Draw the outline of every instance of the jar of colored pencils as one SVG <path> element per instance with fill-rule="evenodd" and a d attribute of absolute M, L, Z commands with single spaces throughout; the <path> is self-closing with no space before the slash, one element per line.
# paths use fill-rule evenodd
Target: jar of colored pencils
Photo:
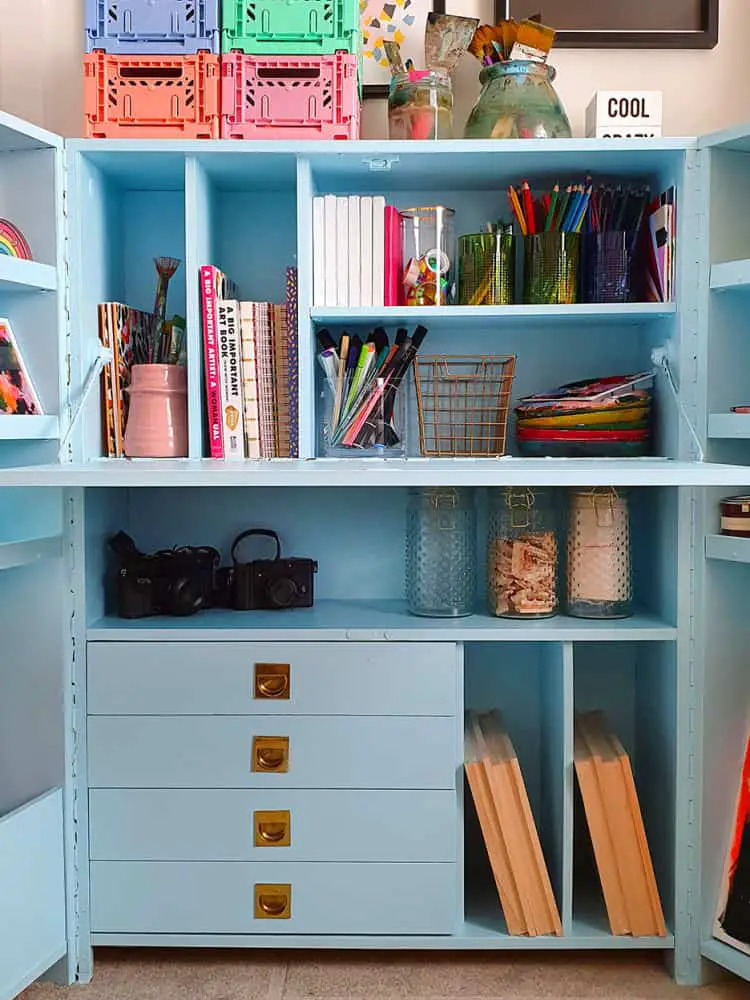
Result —
<path fill-rule="evenodd" d="M 403 304 L 410 306 L 439 306 L 451 304 L 454 296 L 454 267 L 455 251 L 453 229 L 454 210 L 441 205 L 405 209 L 401 213 L 404 270 L 403 275 Z"/>
<path fill-rule="evenodd" d="M 428 140 L 451 139 L 453 131 L 453 95 L 450 75 L 444 70 L 435 69 L 398 73 L 391 78 L 388 102 L 389 136 L 390 140 Z"/>
<path fill-rule="evenodd" d="M 572 304 L 578 302 L 578 288 L 580 245 L 581 235 L 575 232 L 551 231 L 524 236 L 524 303 L 535 305 Z"/>
<path fill-rule="evenodd" d="M 515 281 L 515 242 L 511 227 L 501 227 L 498 231 L 460 236 L 458 243 L 458 304 L 474 306 L 485 305 L 513 305 Z"/>

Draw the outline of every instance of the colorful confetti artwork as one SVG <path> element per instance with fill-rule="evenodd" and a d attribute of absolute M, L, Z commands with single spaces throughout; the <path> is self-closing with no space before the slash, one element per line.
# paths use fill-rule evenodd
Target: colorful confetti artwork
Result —
<path fill-rule="evenodd" d="M 412 58 L 416 69 L 424 68 L 424 34 L 427 15 L 432 10 L 444 12 L 444 3 L 427 0 L 360 0 L 360 12 L 363 54 L 363 81 L 366 88 L 381 88 L 387 86 L 390 80 L 390 69 L 383 45 L 384 41 L 391 40 L 400 46 L 403 63 Z M 381 91 L 376 92 L 366 89 L 365 96 L 384 96 Z"/>

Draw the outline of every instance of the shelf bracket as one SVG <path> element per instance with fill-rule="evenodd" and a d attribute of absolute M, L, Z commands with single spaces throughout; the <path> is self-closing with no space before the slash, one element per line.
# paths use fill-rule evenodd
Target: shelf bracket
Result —
<path fill-rule="evenodd" d="M 368 166 L 370 172 L 389 172 L 392 168 L 393 164 L 398 163 L 400 159 L 399 156 L 385 156 L 375 158 L 373 157 L 363 158 L 363 163 Z"/>

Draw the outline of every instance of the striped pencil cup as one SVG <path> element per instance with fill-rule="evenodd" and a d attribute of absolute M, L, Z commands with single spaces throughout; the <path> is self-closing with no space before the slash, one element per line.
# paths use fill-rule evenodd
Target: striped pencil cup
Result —
<path fill-rule="evenodd" d="M 632 232 L 614 231 L 584 234 L 582 248 L 582 298 L 585 303 L 623 303 L 631 300 L 631 280 L 633 256 L 636 234 Z"/>
<path fill-rule="evenodd" d="M 474 306 L 483 305 L 513 305 L 515 280 L 515 241 L 512 234 L 494 233 L 477 233 L 461 236 L 458 242 L 458 304 Z"/>
<path fill-rule="evenodd" d="M 578 284 L 581 235 L 575 233 L 554 231 L 524 236 L 524 303 L 536 305 L 553 304 L 575 304 L 578 300 Z"/>

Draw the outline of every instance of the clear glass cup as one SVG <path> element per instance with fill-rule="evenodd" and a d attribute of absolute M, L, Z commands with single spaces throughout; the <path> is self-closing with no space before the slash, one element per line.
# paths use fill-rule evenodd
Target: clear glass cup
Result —
<path fill-rule="evenodd" d="M 406 596 L 409 613 L 420 616 L 443 618 L 465 617 L 474 613 L 476 596 L 476 513 L 473 490 L 457 488 L 413 488 L 410 493 L 407 515 L 406 551 Z"/>
<path fill-rule="evenodd" d="M 455 243 L 453 222 L 455 212 L 450 208 L 439 205 L 404 209 L 401 213 L 402 238 L 404 269 L 403 274 L 403 303 L 408 306 L 440 306 L 450 304 L 454 296 Z"/>

